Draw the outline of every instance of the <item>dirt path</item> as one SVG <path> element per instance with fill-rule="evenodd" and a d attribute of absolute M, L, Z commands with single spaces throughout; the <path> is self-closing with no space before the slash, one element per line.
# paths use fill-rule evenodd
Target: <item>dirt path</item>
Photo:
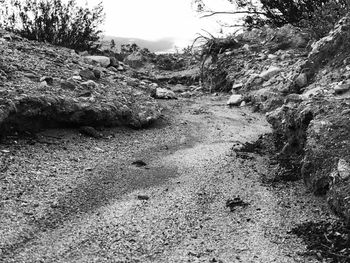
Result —
<path fill-rule="evenodd" d="M 8 162 L 1 175 L 0 262 L 315 262 L 319 261 L 304 256 L 305 246 L 299 239 L 290 234 L 290 229 L 297 223 L 329 215 L 320 200 L 305 192 L 301 182 L 272 187 L 261 183 L 261 176 L 271 169 L 265 157 L 253 155 L 246 159 L 238 158 L 231 149 L 233 144 L 256 140 L 260 135 L 270 131 L 263 116 L 251 113 L 248 109 L 230 109 L 225 106 L 225 98 L 215 97 L 205 97 L 192 101 L 168 101 L 163 123 L 147 130 L 109 129 L 102 131 L 104 138 L 99 140 L 84 137 L 71 130 L 53 130 L 44 132 L 35 139 L 18 140 L 14 138 L 9 143 L 1 146 L 3 160 Z M 231 211 L 225 205 L 226 201 L 237 196 L 249 204 Z M 131 163 L 141 159 L 147 166 L 138 166 Z"/>

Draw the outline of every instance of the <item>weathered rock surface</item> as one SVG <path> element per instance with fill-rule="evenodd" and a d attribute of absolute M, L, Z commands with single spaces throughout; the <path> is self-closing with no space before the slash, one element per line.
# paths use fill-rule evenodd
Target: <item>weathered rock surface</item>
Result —
<path fill-rule="evenodd" d="M 284 146 L 284 153 L 288 158 L 293 155 L 300 154 L 301 174 L 306 184 L 315 194 L 326 195 L 331 208 L 348 223 L 350 223 L 350 190 L 349 181 L 350 131 L 350 112 L 348 76 L 349 68 L 345 65 L 350 53 L 346 50 L 350 37 L 348 29 L 350 25 L 350 15 L 346 15 L 329 35 L 315 43 L 306 61 L 299 65 L 300 73 L 296 72 L 290 91 L 299 91 L 304 87 L 302 96 L 303 102 L 293 104 L 289 102 L 268 115 L 268 120 L 273 126 L 276 134 L 279 134 Z"/>
<path fill-rule="evenodd" d="M 233 96 L 232 94 L 227 102 L 227 105 L 232 106 L 239 106 L 243 100 L 243 96 L 239 94 L 233 94 Z"/>
<path fill-rule="evenodd" d="M 347 175 L 347 166 L 350 162 L 350 116 L 350 84 L 350 53 L 348 46 L 350 39 L 350 13 L 338 23 L 330 34 L 312 45 L 312 50 L 307 50 L 308 39 L 302 31 L 298 33 L 298 39 L 293 40 L 293 32 L 297 32 L 291 26 L 278 29 L 253 30 L 242 35 L 242 40 L 249 43 L 245 46 L 219 55 L 218 60 L 207 67 L 206 83 L 210 84 L 210 88 L 216 90 L 230 90 L 235 87 L 234 92 L 244 95 L 245 100 L 259 110 L 267 112 L 267 119 L 273 128 L 276 145 L 279 150 L 278 158 L 284 162 L 288 161 L 295 170 L 296 175 L 300 174 L 308 188 L 316 194 L 327 195 L 328 201 L 333 210 L 350 224 L 350 192 L 349 179 Z"/>
<path fill-rule="evenodd" d="M 261 78 L 265 80 L 269 80 L 270 79 L 274 76 L 281 72 L 281 69 L 280 68 L 275 66 L 271 66 L 268 70 L 262 72 L 259 76 Z"/>
<path fill-rule="evenodd" d="M 145 59 L 140 52 L 134 52 L 126 57 L 124 61 L 125 63 L 134 68 L 138 68 L 144 65 Z"/>
<path fill-rule="evenodd" d="M 195 66 L 188 69 L 181 70 L 177 71 L 164 72 L 158 73 L 153 76 L 156 81 L 169 84 L 174 84 L 191 85 L 196 84 L 199 82 L 200 74 L 200 70 L 198 66 Z"/>
<path fill-rule="evenodd" d="M 101 56 L 85 56 L 84 59 L 88 62 L 92 61 L 98 63 L 103 67 L 108 67 L 111 63 L 111 59 L 109 57 Z"/>
<path fill-rule="evenodd" d="M 157 103 L 141 86 L 131 87 L 124 81 L 127 77 L 108 69 L 104 68 L 109 62 L 103 57 L 92 57 L 104 67 L 85 63 L 80 56 L 68 49 L 21 39 L 5 39 L 0 37 L 0 50 L 1 54 L 0 73 L 2 80 L 0 88 L 0 135 L 13 130 L 27 131 L 34 129 L 56 126 L 68 125 L 80 126 L 84 125 L 91 126 L 101 125 L 105 126 L 126 125 L 136 127 L 142 127 L 156 120 L 160 115 L 160 109 Z"/>
<path fill-rule="evenodd" d="M 155 97 L 158 99 L 175 99 L 177 98 L 175 93 L 173 91 L 163 88 L 157 88 L 156 91 Z"/>

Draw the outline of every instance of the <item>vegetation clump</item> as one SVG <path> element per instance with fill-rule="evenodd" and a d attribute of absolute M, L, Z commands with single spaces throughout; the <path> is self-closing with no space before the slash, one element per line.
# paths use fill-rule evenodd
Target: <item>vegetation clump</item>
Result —
<path fill-rule="evenodd" d="M 350 0 L 319 0 L 321 1 L 305 0 L 301 1 L 297 0 L 262 0 L 258 1 L 254 0 L 226 0 L 235 5 L 235 11 L 229 11 L 225 10 L 221 11 L 214 11 L 207 7 L 205 0 L 194 0 L 193 2 L 196 6 L 198 11 L 204 14 L 204 17 L 220 14 L 230 14 L 235 15 L 240 14 L 244 16 L 242 25 L 249 27 L 247 28 L 258 27 L 267 24 L 278 27 L 288 24 L 308 30 L 317 39 L 318 39 L 324 36 L 332 29 L 336 22 L 350 10 Z"/>
<path fill-rule="evenodd" d="M 31 40 L 35 40 L 45 42 L 78 50 L 90 50 L 95 46 L 101 32 L 99 28 L 104 20 L 104 15 L 102 1 L 95 7 L 91 9 L 87 7 L 79 6 L 75 0 L 69 0 L 66 4 L 60 0 L 4 0 L 0 7 L 0 26 L 7 30 L 11 31 Z"/>

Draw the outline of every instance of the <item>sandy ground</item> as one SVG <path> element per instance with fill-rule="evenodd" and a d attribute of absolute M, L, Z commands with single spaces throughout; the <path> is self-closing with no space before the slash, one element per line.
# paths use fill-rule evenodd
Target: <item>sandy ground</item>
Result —
<path fill-rule="evenodd" d="M 164 117 L 161 122 L 145 130 L 132 130 L 125 128 L 103 129 L 103 139 L 95 139 L 82 136 L 75 130 L 50 130 L 40 133 L 37 138 L 20 139 L 13 137 L 0 146 L 0 156 L 2 163 L 0 174 L 0 262 L 183 262 L 323 262 L 318 259 L 304 256 L 305 244 L 289 231 L 298 223 L 331 216 L 323 201 L 306 192 L 301 182 L 287 183 L 274 186 L 263 184 L 261 178 L 272 169 L 266 157 L 253 154 L 247 159 L 238 158 L 231 148 L 234 144 L 253 141 L 270 129 L 263 116 L 246 109 L 225 107 L 226 97 L 206 96 L 193 100 L 164 101 Z M 225 206 L 226 201 L 237 196 L 249 204 L 245 207 L 237 207 L 233 212 Z M 137 166 L 132 163 L 139 160 L 145 162 L 146 166 Z"/>

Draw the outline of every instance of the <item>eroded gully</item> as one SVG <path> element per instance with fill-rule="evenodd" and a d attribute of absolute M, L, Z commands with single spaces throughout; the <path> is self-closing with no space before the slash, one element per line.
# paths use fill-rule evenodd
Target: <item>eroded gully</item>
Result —
<path fill-rule="evenodd" d="M 93 140 L 82 137 L 71 131 L 46 131 L 40 135 L 44 137 L 58 133 L 63 140 L 62 147 L 55 145 L 32 145 L 12 150 L 19 154 L 26 150 L 31 152 L 28 162 L 37 162 L 44 171 L 49 164 L 43 160 L 57 161 L 56 167 L 59 174 L 53 179 L 49 177 L 41 186 L 41 191 L 25 193 L 32 199 L 38 202 L 31 217 L 19 216 L 16 224 L 7 218 L 7 229 L 17 226 L 16 230 L 2 237 L 2 262 L 280 262 L 319 262 L 314 258 L 304 256 L 305 244 L 289 232 L 295 224 L 319 217 L 322 201 L 307 193 L 300 181 L 277 187 L 262 184 L 261 177 L 271 169 L 265 156 L 254 155 L 247 159 L 238 158 L 231 148 L 235 144 L 256 140 L 261 134 L 268 133 L 270 129 L 263 116 L 242 108 L 227 108 L 223 97 L 206 96 L 195 100 L 168 101 L 163 103 L 167 110 L 162 124 L 142 131 L 112 129 L 103 132 L 114 135 L 105 140 Z M 226 205 L 226 201 L 237 196 L 249 205 L 230 210 Z M 132 165 L 136 160 L 142 160 L 147 166 Z M 53 202 L 55 206 L 42 204 Z M 63 166 L 61 158 L 67 159 Z M 72 157 L 77 156 L 78 161 Z"/>

